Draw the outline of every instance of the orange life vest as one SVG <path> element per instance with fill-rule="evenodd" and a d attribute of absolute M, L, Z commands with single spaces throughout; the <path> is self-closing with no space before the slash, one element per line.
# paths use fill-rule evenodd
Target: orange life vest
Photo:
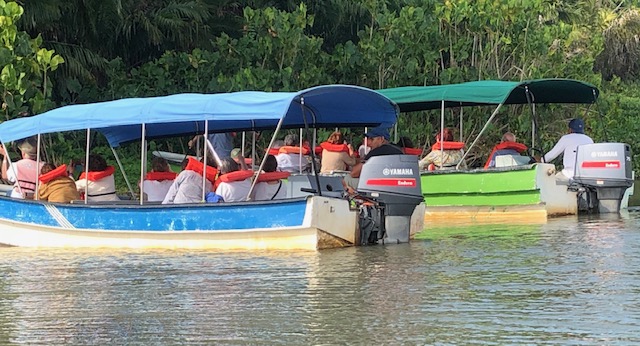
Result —
<path fill-rule="evenodd" d="M 266 182 L 275 181 L 287 178 L 290 176 L 290 172 L 281 172 L 277 171 L 275 172 L 270 172 L 260 173 L 257 177 L 257 182 Z"/>
<path fill-rule="evenodd" d="M 173 180 L 177 177 L 177 173 L 173 172 L 148 172 L 145 177 L 145 180 L 151 180 L 160 181 L 169 180 Z"/>
<path fill-rule="evenodd" d="M 222 182 L 227 182 L 242 181 L 247 179 L 253 176 L 254 172 L 251 170 L 238 170 L 240 171 L 235 171 L 221 175 L 220 174 L 219 180 Z"/>
<path fill-rule="evenodd" d="M 326 142 L 320 143 L 320 147 L 325 150 L 332 152 L 344 152 L 349 153 L 349 149 L 348 145 L 344 144 L 333 144 Z"/>
<path fill-rule="evenodd" d="M 413 155 L 420 156 L 422 153 L 422 149 L 420 148 L 412 148 L 404 147 L 403 149 L 402 147 L 403 153 L 409 155 Z"/>
<path fill-rule="evenodd" d="M 484 166 L 485 169 L 489 168 L 490 163 L 493 156 L 496 151 L 500 150 L 511 149 L 515 150 L 521 154 L 527 151 L 528 147 L 522 143 L 507 141 L 506 142 L 502 142 L 493 147 L 493 148 Z"/>
<path fill-rule="evenodd" d="M 100 180 L 106 177 L 114 174 L 115 170 L 116 169 L 112 166 L 108 166 L 105 170 L 101 171 L 89 171 L 87 176 L 85 172 L 84 172 L 80 175 L 79 180 L 83 179 L 87 177 L 87 180 L 95 182 Z"/>
<path fill-rule="evenodd" d="M 55 169 L 39 176 L 39 179 L 41 183 L 45 184 L 58 177 L 65 176 L 67 176 L 67 168 L 66 164 L 62 164 Z"/>
<path fill-rule="evenodd" d="M 288 146 L 283 146 L 278 149 L 278 153 L 297 154 L 307 155 L 310 153 L 310 149 L 306 147 Z"/>
<path fill-rule="evenodd" d="M 188 157 L 188 161 L 187 165 L 184 169 L 193 171 L 202 175 L 204 171 L 204 164 L 201 162 L 191 157 Z M 207 166 L 206 179 L 213 184 L 216 180 L 219 171 L 216 167 Z"/>
<path fill-rule="evenodd" d="M 442 145 L 442 149 L 445 150 L 459 150 L 464 148 L 465 144 L 464 142 L 446 141 L 442 142 L 437 142 L 433 144 L 432 149 L 433 150 L 441 150 L 441 143 Z"/>

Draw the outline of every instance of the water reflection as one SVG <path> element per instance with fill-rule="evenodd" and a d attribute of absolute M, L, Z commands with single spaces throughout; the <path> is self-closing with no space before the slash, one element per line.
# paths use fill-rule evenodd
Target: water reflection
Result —
<path fill-rule="evenodd" d="M 640 342 L 640 261 L 639 212 L 613 217 L 592 216 L 555 219 L 544 225 L 432 229 L 410 244 L 384 247 L 367 247 L 311 252 L 270 252 L 144 251 L 61 251 L 0 248 L 0 344 L 73 344 L 77 345 L 114 344 L 450 344 L 622 344 Z"/>

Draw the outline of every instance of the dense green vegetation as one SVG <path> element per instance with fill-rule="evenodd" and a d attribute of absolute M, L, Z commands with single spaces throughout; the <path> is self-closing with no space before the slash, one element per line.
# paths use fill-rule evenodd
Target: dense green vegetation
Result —
<path fill-rule="evenodd" d="M 331 0 L 306 2 L 257 0 L 234 1 L 228 0 L 26 0 L 16 3 L 0 1 L 3 48 L 0 57 L 4 63 L 0 78 L 3 84 L 3 110 L 7 119 L 15 117 L 22 111 L 37 113 L 55 106 L 135 96 L 162 95 L 181 92 L 223 92 L 241 90 L 291 91 L 328 83 L 354 84 L 374 88 L 414 85 L 442 84 L 484 79 L 518 80 L 555 77 L 580 79 L 597 85 L 601 91 L 600 101 L 587 112 L 581 107 L 540 107 L 542 149 L 547 150 L 566 129 L 566 121 L 574 116 L 584 116 L 593 139 L 624 141 L 640 152 L 638 79 L 640 75 L 640 17 L 638 1 L 578 0 L 396 0 Z M 485 142 L 470 157 L 480 163 L 504 130 L 511 130 L 527 144 L 530 140 L 530 113 L 527 107 L 509 107 L 503 109 L 490 130 Z M 409 136 L 417 145 L 428 146 L 439 123 L 439 114 L 402 114 L 398 127 L 400 134 Z M 47 139 L 61 143 L 56 150 L 50 149 L 49 155 L 59 163 L 82 151 L 85 134 L 60 134 Z M 474 138 L 491 112 L 487 109 L 465 110 L 464 138 Z M 151 143 L 163 149 L 183 150 L 185 142 Z M 458 127 L 457 111 L 450 111 L 447 126 Z M 358 144 L 360 130 L 348 134 Z M 131 157 L 132 174 L 140 168 Z M 131 156 L 140 148 L 131 148 Z M 96 138 L 97 146 L 105 144 Z"/>

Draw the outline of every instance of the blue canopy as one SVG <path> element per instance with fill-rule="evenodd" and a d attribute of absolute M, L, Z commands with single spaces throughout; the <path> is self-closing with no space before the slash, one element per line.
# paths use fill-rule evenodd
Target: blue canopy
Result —
<path fill-rule="evenodd" d="M 306 126 L 318 128 L 368 126 L 394 126 L 398 113 L 397 105 L 378 92 L 362 87 L 343 85 L 328 85 L 310 88 L 299 92 L 265 92 L 251 91 L 215 94 L 179 94 L 159 97 L 133 98 L 88 104 L 64 106 L 38 115 L 6 121 L 0 124 L 0 141 L 9 142 L 39 134 L 88 129 L 97 130 L 105 135 L 111 146 L 116 147 L 121 144 L 141 139 L 142 134 L 142 124 L 145 124 L 145 135 L 148 139 L 204 133 L 206 120 L 209 133 L 222 132 L 273 129 L 282 117 L 284 128 L 300 128 Z"/>

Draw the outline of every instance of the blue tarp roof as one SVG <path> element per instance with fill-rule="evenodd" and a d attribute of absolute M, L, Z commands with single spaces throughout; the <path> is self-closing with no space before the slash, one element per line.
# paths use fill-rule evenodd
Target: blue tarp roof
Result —
<path fill-rule="evenodd" d="M 103 133 L 111 145 L 115 147 L 141 138 L 143 123 L 147 139 L 203 133 L 207 120 L 209 132 L 220 132 L 273 129 L 284 116 L 283 127 L 288 128 L 312 127 L 391 126 L 395 123 L 398 112 L 397 105 L 378 92 L 362 87 L 343 85 L 328 85 L 310 88 L 299 92 L 266 92 L 250 91 L 214 94 L 179 94 L 159 97 L 133 98 L 87 104 L 64 106 L 38 115 L 6 121 L 0 124 L 0 140 L 5 143 L 39 134 L 89 129 Z M 301 104 L 304 99 L 304 118 Z"/>

